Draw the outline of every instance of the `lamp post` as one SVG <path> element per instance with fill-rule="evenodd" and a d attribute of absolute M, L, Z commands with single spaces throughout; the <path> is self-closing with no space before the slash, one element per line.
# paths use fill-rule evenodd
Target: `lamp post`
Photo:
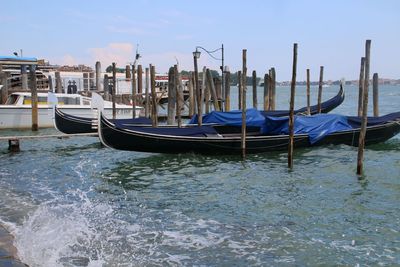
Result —
<path fill-rule="evenodd" d="M 136 97 L 137 93 L 136 88 L 136 77 L 135 79 L 136 66 L 139 59 L 141 57 L 139 53 L 138 52 L 138 46 L 137 44 L 137 48 L 134 62 L 130 62 L 130 64 L 132 67 L 132 77 L 131 81 L 132 91 L 132 117 L 135 118 L 136 116 Z"/>
<path fill-rule="evenodd" d="M 208 51 L 208 50 L 200 46 L 196 46 L 196 50 L 193 54 L 197 64 L 197 59 L 200 58 L 201 52 L 198 50 L 200 49 L 204 50 L 209 56 L 216 60 L 221 60 L 222 65 L 220 67 L 221 71 L 222 87 L 222 95 L 225 95 L 223 94 L 224 86 L 224 47 L 222 43 L 221 47 L 216 49 L 212 51 Z M 217 58 L 212 54 L 218 51 L 221 51 L 221 58 Z"/>
<path fill-rule="evenodd" d="M 200 52 L 196 49 L 196 50 L 197 51 L 193 52 L 194 64 L 195 84 L 195 88 L 197 101 L 197 109 L 198 125 L 201 126 L 202 124 L 202 104 L 201 93 L 199 87 L 198 68 L 197 60 L 200 56 Z"/>

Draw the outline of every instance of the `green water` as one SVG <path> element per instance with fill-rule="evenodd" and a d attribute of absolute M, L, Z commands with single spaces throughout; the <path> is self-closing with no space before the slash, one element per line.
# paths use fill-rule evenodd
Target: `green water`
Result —
<path fill-rule="evenodd" d="M 357 148 L 346 146 L 328 146 L 294 151 L 294 171 L 287 171 L 287 153 L 280 152 L 251 155 L 243 162 L 239 156 L 203 156 L 191 154 L 171 155 L 117 151 L 100 147 L 96 138 L 80 138 L 21 141 L 21 153 L 9 154 L 5 142 L 0 143 L 0 219 L 16 236 L 15 244 L 23 261 L 32 266 L 283 266 L 327 266 L 338 265 L 353 266 L 400 265 L 400 135 L 384 143 L 371 146 L 365 150 L 364 175 L 357 178 L 356 171 Z M 381 114 L 399 111 L 400 87 L 381 87 Z M 357 87 L 346 88 L 346 101 L 337 109 L 337 113 L 354 115 L 356 111 Z M 278 92 L 278 108 L 286 110 L 289 88 L 281 88 Z M 296 106 L 303 106 L 306 99 L 300 86 Z M 335 95 L 338 88 L 326 88 L 325 100 Z M 3 131 L 0 135 L 32 133 Z M 56 133 L 53 129 L 41 130 L 39 134 Z"/>

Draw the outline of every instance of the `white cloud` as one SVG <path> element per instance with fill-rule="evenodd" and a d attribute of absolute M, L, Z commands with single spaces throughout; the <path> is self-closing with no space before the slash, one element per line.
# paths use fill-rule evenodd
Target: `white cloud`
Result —
<path fill-rule="evenodd" d="M 62 65 L 67 65 L 71 66 L 81 64 L 72 56 L 73 55 L 67 54 L 63 56 L 62 61 Z"/>
<path fill-rule="evenodd" d="M 173 51 L 168 51 L 170 52 L 151 54 L 143 55 L 139 63 L 146 67 L 150 64 L 154 65 L 157 73 L 164 73 L 168 72 L 169 68 L 176 64 L 178 60 L 180 70 L 186 70 L 190 71 L 193 70 L 193 57 L 191 53 L 185 53 Z"/>
<path fill-rule="evenodd" d="M 134 59 L 134 46 L 129 43 L 109 43 L 106 47 L 98 48 L 90 48 L 89 51 L 93 62 L 100 61 L 102 65 L 106 67 L 114 62 L 120 67 L 124 66 L 133 61 Z"/>

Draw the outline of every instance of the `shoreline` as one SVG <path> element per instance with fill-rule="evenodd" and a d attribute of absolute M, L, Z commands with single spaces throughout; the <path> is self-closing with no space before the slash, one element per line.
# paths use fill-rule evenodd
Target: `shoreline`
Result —
<path fill-rule="evenodd" d="M 4 225 L 0 224 L 0 266 L 26 267 L 29 265 L 22 263 L 18 257 L 18 253 L 17 248 L 13 245 L 14 237 L 6 228 Z"/>

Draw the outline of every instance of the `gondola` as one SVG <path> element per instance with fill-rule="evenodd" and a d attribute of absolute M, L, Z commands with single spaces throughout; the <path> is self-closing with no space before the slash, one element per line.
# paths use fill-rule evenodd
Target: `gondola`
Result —
<path fill-rule="evenodd" d="M 87 133 L 93 133 L 97 132 L 97 119 L 83 117 L 71 115 L 64 112 L 57 108 L 56 105 L 54 113 L 54 125 L 56 129 L 66 134 Z M 142 117 L 134 119 L 118 119 L 121 123 L 125 123 L 128 125 L 151 125 L 151 120 L 147 118 L 140 118 Z"/>
<path fill-rule="evenodd" d="M 62 132 L 67 134 L 80 133 L 94 133 L 97 131 L 96 127 L 91 127 L 97 124 L 97 119 L 80 117 L 64 113 L 55 106 L 54 122 L 56 129 Z M 341 86 L 338 94 L 332 98 L 322 103 L 321 104 L 321 113 L 327 113 L 329 112 L 341 104 L 344 100 L 345 96 L 344 91 Z M 136 119 L 124 119 L 120 120 L 121 123 L 129 125 L 133 125 L 137 124 L 142 125 L 151 125 L 151 120 L 144 118 L 138 118 Z M 261 111 L 262 116 L 275 116 L 279 117 L 288 115 L 290 111 L 284 110 L 277 110 L 273 111 Z M 303 114 L 307 112 L 307 107 L 303 107 L 303 108 L 296 110 L 294 114 Z M 315 105 L 310 107 L 311 114 L 315 114 L 318 113 L 318 107 L 319 106 Z M 196 118 L 192 119 L 192 123 L 196 123 Z"/>
<path fill-rule="evenodd" d="M 164 128 L 125 127 L 118 122 L 114 123 L 101 115 L 99 125 L 99 137 L 104 145 L 115 149 L 133 151 L 161 153 L 188 153 L 211 154 L 240 154 L 241 146 L 240 127 L 229 125 L 201 126 L 202 127 Z M 296 116 L 295 123 L 295 129 L 299 119 L 310 119 L 314 117 L 324 123 L 332 118 L 340 122 L 339 124 L 326 125 L 327 127 L 322 129 L 317 125 L 313 131 L 303 133 L 299 131 L 294 136 L 294 148 L 317 146 L 331 144 L 344 144 L 358 147 L 358 142 L 361 122 L 360 118 L 326 114 L 319 114 L 312 116 Z M 256 127 L 251 127 L 246 138 L 246 153 L 257 153 L 283 150 L 287 149 L 289 138 L 287 133 L 276 131 L 277 128 L 267 133 L 263 133 Z M 386 141 L 400 132 L 400 112 L 376 118 L 369 118 L 366 134 L 365 143 L 367 145 Z M 287 125 L 288 118 L 265 117 L 272 121 L 281 119 L 284 121 L 278 121 L 275 125 Z M 320 136 L 323 132 L 326 136 Z M 312 136 L 317 138 L 312 140 Z"/>

